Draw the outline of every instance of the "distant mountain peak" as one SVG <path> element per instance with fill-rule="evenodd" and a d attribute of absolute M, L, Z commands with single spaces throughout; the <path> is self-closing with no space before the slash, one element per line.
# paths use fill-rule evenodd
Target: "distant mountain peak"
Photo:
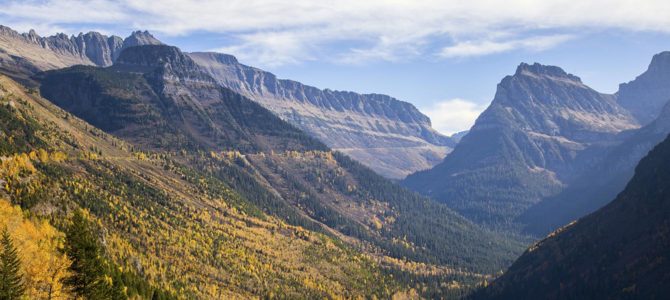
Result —
<path fill-rule="evenodd" d="M 29 75 L 41 71 L 62 68 L 74 65 L 94 65 L 104 67 L 111 66 L 123 50 L 130 47 L 145 45 L 157 45 L 164 44 L 147 31 L 136 31 L 124 39 L 117 36 L 107 36 L 101 33 L 93 31 L 85 33 L 81 32 L 76 35 L 71 35 L 60 33 L 51 36 L 41 37 L 36 31 L 31 29 L 28 33 L 20 33 L 8 27 L 0 25 L 0 53 L 6 53 L 5 57 L 0 59 L 0 70 L 4 69 L 11 70 L 8 74 L 17 74 L 24 73 Z"/>
<path fill-rule="evenodd" d="M 490 106 L 480 115 L 467 135 L 445 159 L 442 163 L 430 170 L 413 174 L 403 181 L 406 185 L 446 203 L 474 221 L 496 227 L 507 226 L 516 215 L 543 198 L 556 193 L 573 180 L 573 175 L 581 169 L 584 155 L 589 155 L 584 149 L 605 142 L 622 131 L 637 128 L 637 124 L 627 111 L 619 106 L 612 95 L 601 94 L 580 82 L 579 77 L 569 74 L 559 67 L 521 63 L 514 75 L 505 77 L 499 84 Z"/>
<path fill-rule="evenodd" d="M 134 32 L 124 40 L 124 47 L 130 47 L 140 45 L 163 45 L 163 43 L 152 35 L 149 31 L 141 31 L 139 30 Z"/>
<path fill-rule="evenodd" d="M 670 71 L 670 51 L 665 51 L 654 55 L 648 68 L 649 71 L 654 72 L 666 72 Z"/>
<path fill-rule="evenodd" d="M 160 66 L 167 62 L 172 62 L 183 59 L 185 57 L 181 51 L 177 47 L 165 45 L 145 45 L 141 46 L 128 48 L 121 52 L 120 56 L 117 59 L 117 64 L 123 64 L 145 66 Z"/>
<path fill-rule="evenodd" d="M 143 31 L 139 30 L 135 31 L 134 31 L 125 39 L 134 39 L 141 40 L 147 42 L 144 44 L 155 45 L 160 45 L 164 43 L 160 41 L 155 37 L 147 30 Z"/>
<path fill-rule="evenodd" d="M 630 82 L 620 84 L 617 94 L 619 104 L 629 110 L 641 125 L 645 125 L 653 121 L 659 114 L 664 106 L 670 99 L 670 51 L 664 51 L 653 56 L 647 70 Z"/>
<path fill-rule="evenodd" d="M 581 79 L 574 75 L 570 74 L 566 72 L 561 68 L 556 66 L 546 65 L 541 64 L 537 62 L 531 65 L 526 63 L 522 63 L 518 66 L 514 76 L 525 75 L 530 75 L 547 77 L 564 78 L 572 80 L 581 83 Z"/>

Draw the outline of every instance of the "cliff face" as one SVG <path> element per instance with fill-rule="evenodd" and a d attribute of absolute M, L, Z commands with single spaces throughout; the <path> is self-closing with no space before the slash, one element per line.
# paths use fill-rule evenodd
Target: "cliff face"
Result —
<path fill-rule="evenodd" d="M 665 104 L 670 100 L 670 52 L 666 51 L 655 55 L 646 71 L 634 80 L 620 85 L 617 95 L 618 101 L 622 106 L 630 111 L 634 117 L 636 117 L 641 124 L 645 125 L 653 121 L 660 113 Z"/>
<path fill-rule="evenodd" d="M 440 161 L 451 149 L 455 143 L 452 139 L 442 135 L 431 128 L 430 120 L 409 103 L 401 101 L 386 95 L 374 94 L 359 94 L 351 92 L 323 90 L 294 81 L 278 79 L 274 74 L 241 64 L 233 56 L 216 53 L 189 53 L 190 57 L 222 85 L 250 98 L 272 111 L 278 116 L 324 142 L 333 148 L 345 153 L 362 162 L 384 176 L 392 178 L 401 178 L 415 171 L 429 168 Z"/>
<path fill-rule="evenodd" d="M 639 127 L 634 118 L 624 109 L 619 106 L 612 95 L 601 94 L 584 85 L 579 78 L 553 66 L 520 64 L 513 76 L 507 76 L 501 81 L 491 105 L 477 120 L 474 126 L 444 161 L 431 170 L 414 174 L 404 181 L 406 185 L 449 204 L 474 220 L 495 225 L 509 225 L 510 220 L 531 205 L 543 198 L 559 191 L 592 163 L 594 153 L 608 145 L 618 132 Z"/>
<path fill-rule="evenodd" d="M 46 37 L 41 37 L 33 30 L 27 33 L 19 33 L 8 27 L 0 25 L 0 72 L 25 82 L 30 75 L 42 71 L 63 68 L 75 65 L 81 65 L 110 66 L 124 49 L 133 46 L 155 44 L 162 44 L 147 32 L 135 32 L 125 39 L 115 36 L 106 36 L 96 32 L 81 33 L 76 36 L 69 36 L 62 34 Z"/>

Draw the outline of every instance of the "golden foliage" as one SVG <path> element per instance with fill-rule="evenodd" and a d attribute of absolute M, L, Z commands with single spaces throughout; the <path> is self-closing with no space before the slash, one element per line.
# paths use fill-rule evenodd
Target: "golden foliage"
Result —
<path fill-rule="evenodd" d="M 36 170 L 30 159 L 29 155 L 24 153 L 22 154 L 16 154 L 12 156 L 6 158 L 1 161 L 0 166 L 0 176 L 4 177 L 6 181 L 9 180 L 16 179 L 23 176 L 35 173 Z"/>
<path fill-rule="evenodd" d="M 57 249 L 62 247 L 64 235 L 44 220 L 31 220 L 25 218 L 21 209 L 17 206 L 13 207 L 9 202 L 0 199 L 0 228 L 7 228 L 13 240 L 21 258 L 24 275 L 24 283 L 27 288 L 26 295 L 28 299 L 71 299 L 70 295 L 64 289 L 60 280 L 67 275 L 67 269 L 70 263 L 67 257 Z"/>

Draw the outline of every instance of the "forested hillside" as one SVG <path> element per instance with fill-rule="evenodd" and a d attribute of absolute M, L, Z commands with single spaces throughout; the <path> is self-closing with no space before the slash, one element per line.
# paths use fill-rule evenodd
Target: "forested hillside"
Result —
<path fill-rule="evenodd" d="M 42 225 L 46 241 L 55 239 L 54 247 L 42 250 L 67 266 L 72 260 L 59 255 L 60 244 L 71 223 L 73 212 L 84 210 L 104 259 L 113 265 L 103 271 L 115 282 L 112 275 L 131 278 L 118 282 L 129 288 L 125 295 L 133 296 L 133 288 L 144 289 L 145 297 L 160 287 L 168 295 L 197 298 L 310 295 L 314 297 L 368 295 L 387 296 L 402 289 L 400 284 L 384 272 L 372 258 L 353 250 L 336 239 L 291 225 L 262 213 L 254 205 L 219 181 L 211 182 L 184 167 L 174 168 L 158 155 L 148 155 L 144 152 L 133 151 L 131 145 L 108 135 L 30 93 L 3 76 L 0 80 L 2 103 L 0 107 L 3 137 L 1 144 L 3 189 L 0 195 L 22 209 L 32 221 Z M 15 224 L 8 226 L 12 239 L 19 240 L 25 238 Z M 26 269 L 36 262 L 19 248 Z M 42 280 L 26 274 L 25 280 Z M 73 272 L 71 266 L 62 272 Z M 53 224 L 53 231 L 46 222 Z"/>
<path fill-rule="evenodd" d="M 666 140 L 654 148 L 639 164 L 635 170 L 635 174 L 624 190 L 612 202 L 601 209 L 554 233 L 530 248 L 511 266 L 507 272 L 485 289 L 475 294 L 474 299 L 663 299 L 670 295 L 670 218 L 670 193 L 667 186 L 670 181 L 670 139 Z"/>

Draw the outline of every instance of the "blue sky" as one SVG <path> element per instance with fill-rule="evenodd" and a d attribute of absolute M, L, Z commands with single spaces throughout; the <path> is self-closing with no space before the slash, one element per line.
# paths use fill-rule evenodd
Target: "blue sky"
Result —
<path fill-rule="evenodd" d="M 319 87 L 368 93 L 383 93 L 413 103 L 429 116 L 438 130 L 450 133 L 468 128 L 493 97 L 497 83 L 506 75 L 512 74 L 520 62 L 536 62 L 561 66 L 598 91 L 610 93 L 615 92 L 619 83 L 631 80 L 645 70 L 653 54 L 670 49 L 670 1 L 618 0 L 567 1 L 563 0 L 530 1 L 524 0 L 441 1 L 437 0 L 361 0 L 320 1 L 304 0 L 282 1 L 277 0 L 179 1 L 121 0 L 56 0 L 26 1 L 0 0 L 0 23 L 21 31 L 33 28 L 43 36 L 63 32 L 71 34 L 93 30 L 124 36 L 133 30 L 148 30 L 164 42 L 178 46 L 187 51 L 218 51 L 236 55 L 241 62 L 273 72 L 281 78 L 288 78 Z"/>

